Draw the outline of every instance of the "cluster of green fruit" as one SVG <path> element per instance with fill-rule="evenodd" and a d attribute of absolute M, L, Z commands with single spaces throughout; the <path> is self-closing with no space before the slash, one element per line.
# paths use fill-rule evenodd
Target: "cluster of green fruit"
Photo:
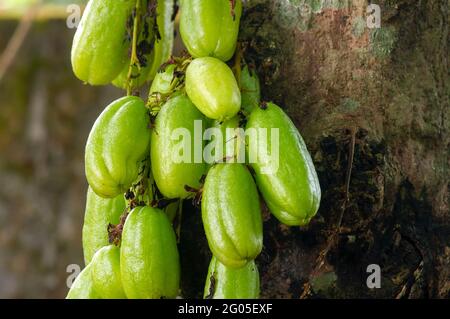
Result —
<path fill-rule="evenodd" d="M 175 218 L 181 218 L 181 200 L 190 198 L 201 205 L 202 219 L 209 246 L 213 254 L 209 268 L 204 293 L 205 298 L 259 298 L 259 275 L 254 259 L 260 254 L 263 244 L 262 221 L 259 191 L 271 212 L 283 223 L 289 225 L 306 225 L 317 211 L 320 199 L 320 187 L 312 161 L 302 138 L 293 123 L 281 108 L 272 103 L 261 103 L 259 81 L 254 71 L 246 64 L 236 48 L 242 9 L 241 0 L 180 0 L 180 34 L 190 56 L 169 58 L 173 39 L 173 1 L 131 0 L 110 1 L 90 0 L 74 39 L 72 61 L 75 74 L 82 80 L 91 84 L 113 83 L 127 89 L 128 95 L 109 104 L 96 121 L 88 137 L 85 155 L 85 170 L 89 185 L 83 231 L 83 247 L 86 266 L 72 285 L 67 298 L 173 298 L 179 295 L 180 267 L 176 232 L 173 225 Z M 181 128 L 190 132 L 190 145 L 195 145 L 194 122 L 201 122 L 203 128 L 216 127 L 219 131 L 245 129 L 264 129 L 269 131 L 268 142 L 248 148 L 248 140 L 243 140 L 245 163 L 238 162 L 236 148 L 231 148 L 231 153 L 214 152 L 214 162 L 198 161 L 190 153 L 190 161 L 180 162 L 174 159 L 180 144 L 172 139 L 172 132 Z M 269 134 L 273 128 L 279 129 L 279 138 L 276 142 L 280 155 L 275 164 L 267 158 L 273 142 Z M 152 81 L 147 102 L 131 93 L 149 80 Z M 232 140 L 213 140 L 209 142 L 227 146 L 242 138 L 236 134 Z M 154 41 L 146 56 L 139 49 L 148 38 Z M 228 65 L 235 55 L 233 69 Z"/>

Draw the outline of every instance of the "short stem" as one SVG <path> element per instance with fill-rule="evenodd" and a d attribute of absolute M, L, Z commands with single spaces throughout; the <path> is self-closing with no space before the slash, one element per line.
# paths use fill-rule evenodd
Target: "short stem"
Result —
<path fill-rule="evenodd" d="M 140 70 L 140 63 L 138 58 L 137 57 L 137 46 L 138 32 L 140 20 L 141 0 L 137 0 L 135 10 L 135 14 L 133 27 L 132 48 L 130 63 L 127 78 L 127 94 L 128 96 L 132 94 L 132 77 L 133 69 L 136 65 L 139 70 Z"/>

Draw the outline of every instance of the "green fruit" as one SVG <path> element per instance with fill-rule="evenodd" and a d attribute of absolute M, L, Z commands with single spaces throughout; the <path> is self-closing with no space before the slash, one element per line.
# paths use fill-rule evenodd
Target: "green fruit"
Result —
<path fill-rule="evenodd" d="M 180 207 L 181 204 L 182 206 L 182 201 L 178 200 L 177 201 L 169 204 L 164 208 L 164 211 L 168 217 L 171 222 L 173 222 L 179 211 Z"/>
<path fill-rule="evenodd" d="M 94 255 L 91 265 L 91 273 L 94 289 L 101 297 L 103 299 L 125 299 L 126 296 L 123 290 L 120 271 L 120 249 L 116 246 L 110 245 L 102 248 Z"/>
<path fill-rule="evenodd" d="M 132 66 L 132 71 L 130 79 L 130 84 L 132 88 L 138 88 L 145 84 L 149 79 L 149 73 L 152 65 L 153 49 L 149 52 L 144 53 L 139 51 L 139 48 L 136 48 L 136 54 L 139 56 L 140 70 L 136 65 Z M 137 37 L 137 43 L 139 44 L 146 43 L 146 46 L 153 47 L 155 39 L 154 26 L 156 20 L 152 17 L 147 17 L 145 6 L 141 11 L 140 24 L 143 25 L 145 21 L 147 29 L 145 31 L 143 26 L 142 29 Z M 130 60 L 125 64 L 122 70 L 112 82 L 113 86 L 127 90 L 128 86 L 128 77 L 130 70 Z M 138 0 L 141 1 L 141 6 L 143 5 L 142 0 Z"/>
<path fill-rule="evenodd" d="M 204 298 L 213 299 L 259 299 L 260 285 L 259 273 L 256 265 L 253 260 L 249 262 L 243 267 L 239 269 L 230 268 L 222 264 L 213 256 L 209 266 L 204 292 Z"/>
<path fill-rule="evenodd" d="M 156 75 L 161 65 L 167 60 L 168 60 L 172 53 L 174 36 L 174 20 L 172 19 L 173 15 L 174 5 L 174 0 L 158 0 L 157 9 L 157 23 L 159 34 L 161 38 L 156 40 L 154 48 L 150 60 L 152 62 L 148 75 L 149 80 L 153 79 Z"/>
<path fill-rule="evenodd" d="M 89 263 L 80 273 L 75 280 L 72 285 L 65 299 L 100 299 L 100 295 L 96 292 L 94 288 L 93 283 L 91 276 L 91 266 Z"/>
<path fill-rule="evenodd" d="M 241 83 L 241 102 L 243 111 L 248 114 L 256 107 L 260 104 L 260 83 L 257 75 L 254 70 L 249 68 L 247 64 L 242 68 L 240 77 Z"/>
<path fill-rule="evenodd" d="M 72 67 L 75 74 L 79 79 L 92 85 L 102 85 L 107 84 L 117 77 L 128 61 L 127 50 L 129 46 L 129 41 L 127 41 L 127 19 L 131 14 L 136 2 L 133 0 L 117 0 L 113 1 L 95 0 L 90 0 L 87 5 L 74 37 L 71 54 Z"/>
<path fill-rule="evenodd" d="M 149 141 L 150 143 L 149 115 L 144 103 L 139 97 L 127 96 L 109 104 L 96 121 L 88 137 L 85 153 L 85 169 L 88 182 L 97 195 L 107 198 L 111 198 L 125 192 L 138 177 L 139 169 L 143 161 L 148 155 Z"/>
<path fill-rule="evenodd" d="M 148 207 L 137 207 L 131 212 L 126 221 L 122 235 L 120 262 L 122 281 L 125 292 L 128 298 L 143 298 L 148 299 L 169 298 L 173 298 L 177 296 L 179 288 L 180 269 L 179 258 L 176 241 L 176 237 L 169 220 L 165 213 L 159 209 Z"/>
<path fill-rule="evenodd" d="M 138 42 L 147 41 L 153 48 L 148 54 L 144 54 L 145 61 L 145 65 L 142 65 L 137 77 L 136 76 L 131 79 L 131 86 L 134 88 L 140 87 L 154 78 L 161 64 L 169 58 L 172 52 L 174 28 L 174 21 L 172 20 L 173 6 L 173 0 L 158 0 L 156 11 L 157 16 L 156 21 L 160 38 L 158 38 L 154 33 L 154 20 L 151 16 L 148 25 L 148 33 L 144 32 L 140 35 Z M 129 63 L 127 63 L 120 74 L 114 79 L 113 84 L 119 88 L 126 89 L 127 85 L 129 69 Z M 147 37 L 143 37 L 144 33 Z"/>
<path fill-rule="evenodd" d="M 151 152 L 152 172 L 156 183 L 159 189 L 164 196 L 170 198 L 185 198 L 190 194 L 185 189 L 186 185 L 196 188 L 200 187 L 200 180 L 206 169 L 206 166 L 202 158 L 202 149 L 203 145 L 201 137 L 203 130 L 199 128 L 197 133 L 194 132 L 195 123 L 204 127 L 204 116 L 195 108 L 186 95 L 182 94 L 171 98 L 164 104 L 157 116 L 151 139 Z M 183 134 L 180 139 L 178 133 Z M 186 147 L 185 151 L 182 150 L 185 145 Z M 200 135 L 195 139 L 197 134 Z M 194 153 L 198 153 L 197 157 Z"/>
<path fill-rule="evenodd" d="M 164 71 L 157 73 L 154 79 L 150 88 L 150 94 L 158 92 L 159 93 L 163 94 L 167 94 L 171 92 L 172 82 L 173 84 L 174 78 L 174 73 L 176 66 L 175 64 L 169 64 L 164 70 Z"/>
<path fill-rule="evenodd" d="M 318 210 L 321 194 L 319 182 L 311 157 L 301 136 L 293 123 L 281 108 L 269 102 L 265 108 L 255 108 L 250 115 L 246 126 L 247 131 L 252 128 L 257 129 L 267 129 L 267 147 L 262 143 L 258 143 L 257 147 L 252 147 L 253 141 L 249 140 L 248 155 L 251 167 L 254 169 L 257 185 L 265 200 L 271 212 L 283 223 L 287 225 L 306 225 Z M 279 130 L 279 139 L 278 158 L 271 161 L 268 154 L 273 146 L 271 128 Z"/>
<path fill-rule="evenodd" d="M 108 224 L 116 225 L 120 222 L 120 218 L 126 207 L 126 203 L 123 194 L 111 199 L 106 199 L 99 196 L 89 187 L 88 189 L 87 196 L 85 214 L 82 234 L 83 248 L 85 264 L 89 264 L 96 251 L 109 244 L 108 229 Z"/>
<path fill-rule="evenodd" d="M 238 268 L 242 267 L 249 261 L 254 259 L 261 252 L 263 239 L 262 230 L 262 222 L 260 206 L 257 190 L 250 172 L 243 164 L 233 163 L 226 163 L 213 166 L 208 173 L 203 190 L 202 207 L 202 215 L 203 223 L 210 249 L 219 261 L 229 267 Z"/>
<path fill-rule="evenodd" d="M 229 60 L 235 52 L 240 20 L 242 12 L 242 4 L 240 0 L 235 1 L 235 7 L 233 8 L 230 0 L 182 0 L 180 8 L 180 31 L 182 39 L 190 54 L 195 57 L 199 57 L 212 56 L 225 61 Z"/>
<path fill-rule="evenodd" d="M 241 120 L 240 116 L 236 116 L 228 120 L 222 122 L 215 120 L 211 129 L 211 136 L 206 136 L 211 138 L 211 142 L 205 147 L 205 154 L 211 154 L 211 158 L 208 158 L 207 163 L 219 163 L 233 160 L 236 155 L 238 162 L 243 163 L 245 162 L 245 141 L 239 129 L 240 121 Z"/>
<path fill-rule="evenodd" d="M 147 66 L 141 68 L 139 71 L 135 70 L 136 71 L 132 71 L 131 80 L 130 78 L 132 88 L 138 88 L 144 85 L 148 80 L 149 67 Z M 124 66 L 124 67 L 117 77 L 111 82 L 114 86 L 124 90 L 127 90 L 127 85 L 129 70 L 129 64 L 128 64 Z"/>
<path fill-rule="evenodd" d="M 237 114 L 241 105 L 241 96 L 239 88 L 233 73 L 227 65 L 218 59 L 210 57 L 194 59 L 187 68 L 185 84 L 187 94 L 191 100 L 203 114 L 210 118 L 222 121 L 231 118 Z"/>

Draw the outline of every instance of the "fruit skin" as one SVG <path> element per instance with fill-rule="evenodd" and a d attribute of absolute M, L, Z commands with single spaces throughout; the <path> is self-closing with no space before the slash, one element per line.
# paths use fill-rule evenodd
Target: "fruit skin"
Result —
<path fill-rule="evenodd" d="M 205 153 L 209 154 L 211 153 L 211 158 L 207 160 L 208 164 L 220 163 L 226 161 L 231 161 L 233 156 L 241 156 L 239 155 L 242 151 L 243 156 L 245 156 L 245 146 L 243 137 L 240 136 L 238 128 L 240 124 L 241 119 L 238 115 L 223 122 L 217 121 L 213 121 L 212 128 L 220 130 L 222 139 L 221 141 L 215 134 L 211 136 L 211 141 L 205 149 Z M 220 144 L 222 144 L 222 152 L 220 152 L 219 147 Z M 245 161 L 245 157 L 238 158 Z M 210 147 L 212 152 L 209 152 Z"/>
<path fill-rule="evenodd" d="M 107 198 L 111 198 L 125 192 L 137 178 L 141 163 L 148 154 L 151 133 L 149 128 L 150 118 L 144 103 L 139 97 L 128 96 L 117 100 L 108 105 L 95 122 L 87 141 L 85 153 L 85 172 L 89 184 L 97 195 Z"/>
<path fill-rule="evenodd" d="M 238 268 L 245 266 L 247 262 L 254 259 L 261 252 L 263 240 L 261 210 L 257 190 L 250 172 L 243 164 L 233 163 L 224 163 L 213 166 L 209 171 L 203 188 L 202 207 L 202 219 L 209 246 L 214 255 L 220 262 L 229 267 Z"/>
<path fill-rule="evenodd" d="M 132 210 L 125 223 L 122 235 L 120 262 L 122 281 L 125 292 L 128 298 L 151 299 L 164 298 L 173 298 L 177 296 L 179 288 L 180 269 L 179 258 L 176 241 L 176 237 L 169 220 L 166 214 L 159 209 L 148 207 L 138 207 Z"/>
<path fill-rule="evenodd" d="M 158 40 L 157 38 L 150 60 L 152 62 L 148 77 L 149 80 L 153 79 L 156 75 L 161 65 L 167 60 L 168 60 L 172 53 L 174 38 L 174 20 L 172 20 L 173 13 L 174 7 L 174 0 L 158 0 L 157 7 L 157 22 L 159 33 L 162 39 Z"/>
<path fill-rule="evenodd" d="M 130 41 L 126 41 L 126 25 L 128 17 L 130 16 L 135 5 L 135 1 L 131 0 L 117 0 L 113 1 L 95 0 L 90 0 L 87 5 L 74 37 L 71 54 L 72 67 L 75 74 L 79 79 L 92 85 L 105 85 L 112 81 L 120 72 L 128 61 L 127 50 Z"/>
<path fill-rule="evenodd" d="M 120 222 L 120 218 L 126 207 L 126 202 L 123 195 L 118 195 L 117 197 L 109 199 L 103 198 L 95 194 L 91 187 L 88 187 L 85 214 L 82 235 L 84 259 L 86 265 L 90 263 L 95 252 L 104 246 L 109 244 L 108 232 L 107 229 L 109 224 L 116 225 Z"/>
<path fill-rule="evenodd" d="M 280 107 L 272 103 L 267 103 L 266 109 L 255 108 L 249 116 L 246 129 L 255 128 L 267 128 L 268 141 L 266 150 L 259 142 L 257 148 L 247 147 L 249 159 L 259 157 L 256 163 L 249 163 L 255 172 L 256 183 L 271 212 L 283 223 L 290 226 L 307 224 L 316 213 L 319 207 L 321 194 L 319 182 L 311 157 L 301 136 L 293 123 Z M 262 170 L 267 160 L 267 149 L 271 149 L 270 128 L 279 128 L 279 162 L 278 170 L 273 162 L 266 166 L 273 172 L 264 174 Z"/>
<path fill-rule="evenodd" d="M 152 51 L 141 55 L 143 56 L 139 59 L 141 64 L 139 70 L 136 65 L 132 67 L 132 72 L 131 76 L 130 81 L 131 88 L 138 88 L 145 84 L 149 79 L 149 75 L 150 69 L 152 65 L 152 60 L 154 55 Z M 155 39 L 154 26 L 155 20 L 150 18 L 146 22 L 148 25 L 145 31 L 142 29 L 137 38 L 137 43 L 146 43 L 150 46 L 153 46 Z M 130 69 L 130 62 L 131 64 L 130 57 L 127 62 L 124 66 L 121 71 L 118 75 L 112 82 L 113 86 L 127 90 L 128 86 L 128 76 Z M 144 13 L 142 11 L 141 16 L 141 23 L 143 23 L 143 17 Z M 137 54 L 142 54 L 139 53 L 137 48 Z M 131 43 L 130 45 L 130 51 L 131 49 Z"/>
<path fill-rule="evenodd" d="M 182 39 L 190 54 L 195 57 L 213 56 L 224 61 L 229 60 L 235 52 L 240 20 L 242 12 L 242 4 L 240 0 L 237 0 L 234 10 L 235 18 L 233 19 L 232 13 L 231 1 L 227 0 L 182 0 L 180 4 L 180 32 Z"/>
<path fill-rule="evenodd" d="M 73 283 L 65 299 L 100 299 L 100 295 L 95 291 L 91 275 L 91 265 L 89 264 L 81 271 Z"/>
<path fill-rule="evenodd" d="M 182 94 L 173 97 L 164 104 L 157 116 L 151 138 L 151 152 L 152 172 L 156 183 L 160 191 L 165 197 L 172 198 L 186 198 L 189 194 L 185 189 L 185 185 L 197 188 L 200 186 L 200 180 L 202 176 L 206 171 L 206 165 L 203 161 L 202 156 L 197 163 L 195 163 L 194 152 L 195 145 L 202 141 L 194 141 L 194 121 L 198 120 L 205 128 L 204 117 L 191 102 L 186 95 Z M 176 129 L 186 129 L 190 134 L 191 159 L 186 163 L 177 163 L 174 154 L 179 154 L 181 139 L 172 140 L 172 135 Z M 198 133 L 203 135 L 203 130 Z"/>
<path fill-rule="evenodd" d="M 193 60 L 187 68 L 185 84 L 187 94 L 196 107 L 209 118 L 222 121 L 231 118 L 237 114 L 241 106 L 241 96 L 239 88 L 233 73 L 229 67 L 224 62 L 212 57 L 204 57 Z"/>
<path fill-rule="evenodd" d="M 213 256 L 210 263 L 204 291 L 204 298 L 213 299 L 258 299 L 260 291 L 260 282 L 258 268 L 253 260 L 249 262 L 243 267 L 239 269 L 235 269 L 225 266 Z M 210 290 L 212 280 L 214 283 L 214 288 Z M 214 279 L 210 279 L 212 275 Z"/>
<path fill-rule="evenodd" d="M 240 83 L 241 87 L 241 106 L 245 114 L 249 114 L 253 109 L 259 105 L 260 101 L 260 84 L 259 79 L 255 71 L 245 64 L 241 71 Z"/>
<path fill-rule="evenodd" d="M 170 222 L 174 223 L 173 222 L 177 216 L 178 213 L 180 208 L 180 205 L 183 205 L 182 200 L 178 200 L 174 202 L 167 205 L 164 209 L 165 214 L 167 215 L 170 221 Z"/>
<path fill-rule="evenodd" d="M 125 299 L 126 296 L 123 290 L 120 271 L 120 249 L 116 246 L 110 245 L 104 247 L 97 251 L 92 260 L 91 267 L 91 274 L 94 290 L 100 295 L 102 299 Z"/>
<path fill-rule="evenodd" d="M 132 87 L 140 87 L 154 78 L 161 64 L 169 58 L 172 52 L 174 33 L 174 21 L 172 20 L 173 8 L 173 0 L 158 0 L 156 11 L 157 16 L 156 20 L 160 37 L 155 39 L 155 35 L 153 31 L 153 25 L 149 26 L 149 34 L 147 38 L 154 46 L 150 53 L 144 56 L 147 60 L 147 64 L 142 66 L 138 77 L 134 79 L 131 79 Z M 127 89 L 127 84 L 129 69 L 129 63 L 126 64 L 120 74 L 116 77 L 112 83 L 117 87 L 124 89 Z"/>

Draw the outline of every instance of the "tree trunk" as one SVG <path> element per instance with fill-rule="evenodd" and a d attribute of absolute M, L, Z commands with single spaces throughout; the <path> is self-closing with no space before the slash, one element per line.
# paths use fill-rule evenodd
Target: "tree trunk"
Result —
<path fill-rule="evenodd" d="M 368 29 L 366 21 L 368 1 L 319 0 L 247 0 L 245 6 L 240 37 L 247 61 L 255 65 L 261 78 L 263 99 L 281 105 L 295 122 L 305 140 L 316 166 L 322 190 L 321 208 L 308 227 L 285 227 L 264 209 L 264 250 L 257 260 L 261 276 L 261 297 L 266 298 L 368 297 L 395 298 L 450 298 L 449 151 L 450 130 L 449 33 L 448 0 L 412 1 L 380 0 L 381 28 Z M 84 144 L 91 126 L 104 106 L 122 93 L 112 88 L 84 86 L 72 75 L 69 58 L 73 31 L 65 28 L 65 20 L 35 24 L 13 66 L 0 85 L 0 297 L 64 297 L 66 292 L 67 264 L 82 264 L 81 231 L 87 185 L 83 173 Z M 186 200 L 181 229 L 182 297 L 201 297 L 210 256 L 199 212 Z M 379 265 L 381 272 L 381 288 L 368 289 L 368 265 Z M 6 38 L 14 29 L 15 23 L 0 22 L 0 51 L 4 49 Z"/>
<path fill-rule="evenodd" d="M 381 9 L 381 28 L 368 29 L 366 22 L 368 1 L 258 0 L 247 2 L 242 20 L 241 37 L 247 60 L 255 64 L 261 78 L 263 99 L 282 105 L 295 122 L 306 142 L 317 169 L 323 194 L 319 212 L 308 227 L 285 227 L 265 211 L 264 248 L 258 260 L 262 282 L 261 297 L 278 298 L 349 297 L 353 298 L 450 297 L 449 156 L 450 102 L 448 1 L 378 1 Z M 188 255 L 184 261 L 184 270 L 192 266 L 193 259 L 197 265 L 184 280 L 185 295 L 198 297 L 204 283 L 203 279 L 209 255 L 197 214 L 183 224 L 182 252 Z M 366 283 L 368 277 L 367 266 L 378 264 L 381 270 L 381 288 L 369 289 Z"/>

